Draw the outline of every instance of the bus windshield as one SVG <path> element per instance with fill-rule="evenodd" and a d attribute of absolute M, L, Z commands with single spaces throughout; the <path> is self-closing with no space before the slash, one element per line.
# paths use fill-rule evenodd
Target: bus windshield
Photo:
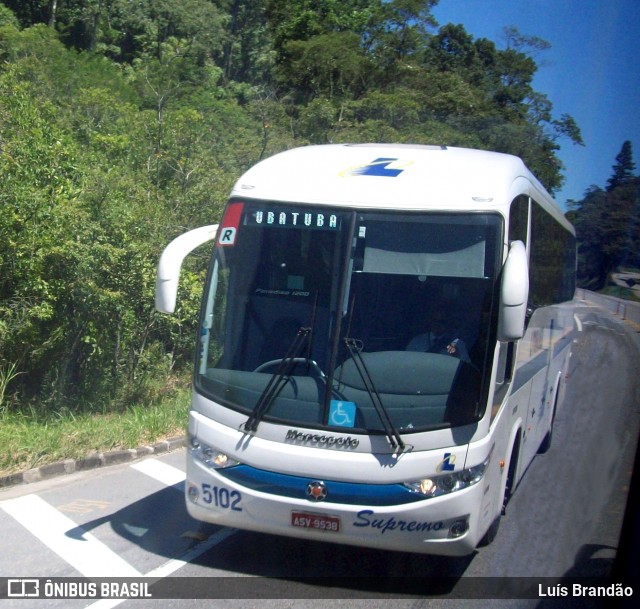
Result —
<path fill-rule="evenodd" d="M 196 390 L 219 404 L 247 414 L 247 430 L 255 431 L 261 421 L 354 433 L 396 435 L 473 423 L 483 415 L 495 334 L 496 280 L 502 241 L 502 220 L 498 214 L 370 211 L 291 204 L 231 200 L 219 229 L 203 305 Z"/>

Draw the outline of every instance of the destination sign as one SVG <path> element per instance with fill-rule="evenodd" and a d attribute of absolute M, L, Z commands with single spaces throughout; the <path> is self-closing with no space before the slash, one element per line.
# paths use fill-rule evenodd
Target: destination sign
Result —
<path fill-rule="evenodd" d="M 262 210 L 253 210 L 245 215 L 245 223 L 249 225 L 288 228 L 304 228 L 316 230 L 335 230 L 339 229 L 340 223 L 340 218 L 338 214 L 325 212 L 309 211 L 301 211 L 278 209 L 264 209 Z"/>

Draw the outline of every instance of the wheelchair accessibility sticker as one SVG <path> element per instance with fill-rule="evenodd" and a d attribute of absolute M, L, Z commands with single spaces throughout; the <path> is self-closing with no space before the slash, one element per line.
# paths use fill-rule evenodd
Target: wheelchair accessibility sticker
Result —
<path fill-rule="evenodd" d="M 331 400 L 330 404 L 329 421 L 330 425 L 345 427 L 355 427 L 356 409 L 356 404 L 352 402 L 336 400 Z"/>

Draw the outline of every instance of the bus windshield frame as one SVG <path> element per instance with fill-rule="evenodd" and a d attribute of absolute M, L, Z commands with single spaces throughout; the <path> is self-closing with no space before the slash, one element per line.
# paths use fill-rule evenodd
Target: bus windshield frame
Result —
<path fill-rule="evenodd" d="M 299 427 L 386 436 L 392 445 L 402 446 L 401 435 L 476 423 L 485 412 L 496 333 L 498 286 L 504 228 L 502 215 L 491 212 L 382 211 L 232 199 L 226 208 L 209 271 L 203 302 L 195 390 L 218 404 L 247 415 L 246 432 L 256 432 L 261 421 Z"/>

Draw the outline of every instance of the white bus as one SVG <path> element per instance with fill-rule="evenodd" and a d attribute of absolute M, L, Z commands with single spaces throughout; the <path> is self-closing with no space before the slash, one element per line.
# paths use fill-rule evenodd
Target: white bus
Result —
<path fill-rule="evenodd" d="M 575 238 L 572 226 L 519 158 L 505 154 L 445 147 L 402 145 L 325 145 L 288 150 L 259 163 L 240 178 L 233 190 L 219 225 L 194 230 L 174 240 L 163 253 L 158 269 L 157 310 L 173 312 L 181 262 L 190 250 L 215 237 L 215 247 L 204 292 L 188 431 L 186 501 L 189 513 L 197 519 L 226 526 L 326 542 L 421 553 L 465 556 L 493 538 L 506 502 L 535 454 L 548 446 L 568 364 L 573 328 L 571 302 L 575 287 Z"/>

